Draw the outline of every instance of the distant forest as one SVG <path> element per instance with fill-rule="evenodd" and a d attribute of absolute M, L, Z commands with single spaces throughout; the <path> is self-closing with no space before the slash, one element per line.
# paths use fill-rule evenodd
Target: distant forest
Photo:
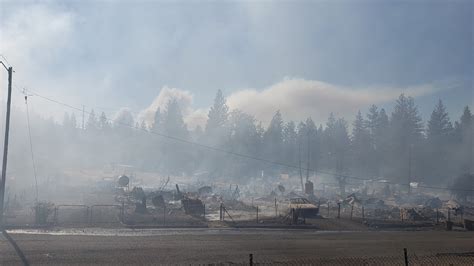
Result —
<path fill-rule="evenodd" d="M 473 154 L 474 118 L 469 108 L 465 107 L 461 117 L 452 121 L 441 99 L 435 104 L 429 121 L 423 122 L 413 98 L 400 94 L 392 111 L 372 105 L 366 114 L 359 112 L 353 115 L 352 123 L 331 114 L 324 125 L 316 125 L 311 118 L 301 121 L 284 121 L 282 112 L 277 111 L 266 128 L 251 115 L 238 110 L 230 110 L 220 89 L 210 109 L 206 126 L 190 131 L 184 122 L 177 100 L 170 100 L 166 108 L 156 110 L 153 124 L 137 123 L 131 112 L 123 112 L 113 121 L 104 114 L 88 110 L 84 130 L 73 113 L 65 113 L 63 123 L 55 123 L 52 119 L 46 120 L 34 115 L 31 123 L 32 139 L 36 157 L 39 176 L 51 175 L 54 169 L 59 170 L 69 168 L 101 168 L 110 163 L 128 164 L 145 171 L 154 171 L 162 175 L 198 175 L 213 178 L 245 181 L 260 176 L 278 176 L 283 173 L 312 178 L 328 172 L 334 173 L 339 182 L 349 175 L 362 179 L 383 179 L 407 185 L 409 181 L 433 185 L 451 186 L 456 177 L 473 172 L 474 165 Z M 31 176 L 31 159 L 25 119 L 16 113 L 12 135 L 11 154 L 13 161 L 12 174 Z"/>

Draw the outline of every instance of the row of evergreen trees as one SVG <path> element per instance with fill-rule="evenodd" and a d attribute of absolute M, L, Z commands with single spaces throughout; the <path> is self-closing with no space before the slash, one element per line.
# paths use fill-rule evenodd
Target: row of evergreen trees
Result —
<path fill-rule="evenodd" d="M 206 127 L 190 131 L 184 122 L 178 102 L 173 98 L 163 110 L 156 110 L 153 123 L 149 125 L 135 123 L 131 112 L 123 109 L 114 121 L 110 121 L 103 112 L 99 117 L 91 111 L 83 132 L 77 128 L 76 118 L 66 114 L 62 127 L 64 136 L 67 140 L 60 144 L 70 146 L 75 161 L 81 161 L 88 166 L 98 166 L 112 162 L 130 164 L 142 169 L 168 174 L 202 174 L 212 177 L 243 179 L 259 176 L 264 172 L 267 176 L 285 173 L 310 177 L 324 173 L 334 173 L 341 182 L 344 176 L 353 176 L 363 179 L 382 178 L 404 184 L 413 181 L 445 185 L 451 183 L 456 176 L 473 171 L 473 116 L 467 105 L 459 120 L 452 123 L 441 99 L 436 105 L 428 122 L 424 125 L 413 98 L 400 94 L 391 113 L 374 105 L 370 106 L 367 114 L 357 113 L 351 125 L 343 118 L 336 117 L 331 113 L 325 125 L 316 125 L 310 117 L 301 122 L 285 121 L 278 110 L 266 128 L 252 116 L 239 110 L 230 111 L 220 89 L 209 112 Z"/>

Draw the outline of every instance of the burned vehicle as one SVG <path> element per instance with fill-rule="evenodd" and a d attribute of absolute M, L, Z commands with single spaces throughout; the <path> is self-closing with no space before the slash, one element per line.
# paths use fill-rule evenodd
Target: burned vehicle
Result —
<path fill-rule="evenodd" d="M 308 200 L 308 199 L 300 197 L 301 198 L 291 198 L 290 201 L 289 208 L 290 210 L 295 212 L 298 216 L 308 218 L 312 218 L 317 216 L 319 212 L 319 208 Z"/>

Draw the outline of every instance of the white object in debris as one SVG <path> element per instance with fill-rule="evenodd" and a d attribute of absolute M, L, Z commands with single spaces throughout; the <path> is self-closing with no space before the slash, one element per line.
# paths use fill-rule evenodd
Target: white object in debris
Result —
<path fill-rule="evenodd" d="M 418 188 L 419 183 L 417 182 L 410 182 L 410 187 L 413 188 Z"/>

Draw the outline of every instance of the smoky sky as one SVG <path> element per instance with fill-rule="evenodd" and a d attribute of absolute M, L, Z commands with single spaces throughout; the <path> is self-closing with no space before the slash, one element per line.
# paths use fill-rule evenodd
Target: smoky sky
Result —
<path fill-rule="evenodd" d="M 195 108 L 207 108 L 211 103 L 217 89 L 222 89 L 227 96 L 245 89 L 262 91 L 287 78 L 322 82 L 350 90 L 370 88 L 374 90 L 392 88 L 397 91 L 429 84 L 459 84 L 425 95 L 418 95 L 423 113 L 428 113 L 439 97 L 447 98 L 448 105 L 457 114 L 463 105 L 472 104 L 473 34 L 473 5 L 471 1 L 323 1 L 253 2 L 115 1 L 27 1 L 13 2 L 3 1 L 0 5 L 0 53 L 6 56 L 15 67 L 19 81 L 36 90 L 74 103 L 109 108 L 130 107 L 138 112 L 150 105 L 164 87 L 168 86 L 188 91 L 192 94 Z"/>

